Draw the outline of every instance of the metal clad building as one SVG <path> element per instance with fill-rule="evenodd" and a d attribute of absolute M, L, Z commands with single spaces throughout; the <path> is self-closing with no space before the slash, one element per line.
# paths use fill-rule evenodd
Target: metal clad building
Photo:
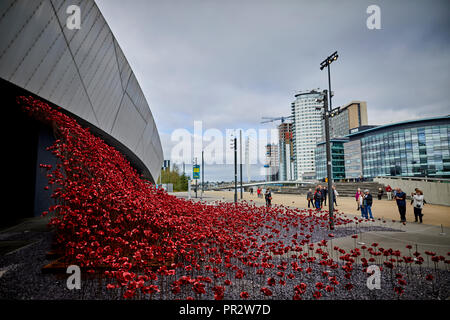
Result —
<path fill-rule="evenodd" d="M 39 163 L 51 163 L 51 159 L 44 149 L 54 142 L 53 132 L 32 121 L 21 113 L 15 102 L 16 95 L 32 95 L 47 102 L 51 105 L 61 107 L 62 111 L 74 117 L 81 125 L 89 127 L 91 131 L 119 150 L 143 176 L 154 182 L 159 176 L 164 157 L 158 131 L 149 106 L 125 56 L 94 0 L 73 1 L 55 0 L 1 0 L 0 5 L 0 88 L 3 92 L 2 107 L 2 120 L 10 127 L 2 126 L 4 141 L 3 150 L 8 167 L 7 178 L 10 184 L 6 196 L 11 202 L 20 204 L 20 208 L 14 213 L 25 218 L 31 211 L 37 216 L 49 202 L 40 191 L 45 182 L 38 168 Z M 69 29 L 66 21 L 73 12 L 67 10 L 70 5 L 77 5 L 80 9 L 80 29 Z"/>
<path fill-rule="evenodd" d="M 121 49 L 96 4 L 92 0 L 80 1 L 44 0 L 1 0 L 0 5 L 0 77 L 36 95 L 45 99 L 85 120 L 119 142 L 135 156 L 142 161 L 145 166 L 142 171 L 152 180 L 156 180 L 159 175 L 163 158 L 160 138 L 152 114 L 136 78 L 131 69 Z M 78 4 L 81 10 L 81 28 L 70 30 L 66 25 L 67 15 L 66 10 L 71 4 Z"/>

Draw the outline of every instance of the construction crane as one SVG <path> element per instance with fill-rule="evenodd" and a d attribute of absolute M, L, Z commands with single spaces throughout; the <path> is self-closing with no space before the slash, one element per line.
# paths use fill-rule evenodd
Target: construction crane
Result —
<path fill-rule="evenodd" d="M 280 120 L 283 124 L 285 120 L 292 119 L 293 117 L 293 115 L 289 115 L 291 116 L 273 117 L 263 117 L 261 118 L 266 120 L 260 122 L 263 123 L 267 123 L 276 121 Z"/>

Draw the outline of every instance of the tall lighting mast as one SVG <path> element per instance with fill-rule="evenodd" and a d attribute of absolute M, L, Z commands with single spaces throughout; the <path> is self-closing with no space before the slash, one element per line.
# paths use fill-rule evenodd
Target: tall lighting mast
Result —
<path fill-rule="evenodd" d="M 323 109 L 324 113 L 323 116 L 325 124 L 326 148 L 327 175 L 328 186 L 329 216 L 329 227 L 332 231 L 334 228 L 334 219 L 333 215 L 334 211 L 334 204 L 333 202 L 334 192 L 332 188 L 333 184 L 332 169 L 331 148 L 329 126 L 329 117 L 333 115 L 332 103 L 331 99 L 333 95 L 331 89 L 330 64 L 334 61 L 336 61 L 338 57 L 337 50 L 333 53 L 320 63 L 320 70 L 322 70 L 326 67 L 328 71 L 328 83 L 329 89 L 323 91 Z M 337 111 L 339 113 L 339 107 Z"/>

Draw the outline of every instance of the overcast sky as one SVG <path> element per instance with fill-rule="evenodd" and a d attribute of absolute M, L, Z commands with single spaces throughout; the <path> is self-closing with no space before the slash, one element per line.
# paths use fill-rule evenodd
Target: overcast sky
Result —
<path fill-rule="evenodd" d="M 327 56 L 337 50 L 340 58 L 331 65 L 333 106 L 343 105 L 353 100 L 367 100 L 369 124 L 380 124 L 430 116 L 449 115 L 450 61 L 450 1 L 424 0 L 349 1 L 271 0 L 210 1 L 204 0 L 95 0 L 124 52 L 139 82 L 149 104 L 159 130 L 166 159 L 170 157 L 172 145 L 171 134 L 176 128 L 185 128 L 192 132 L 194 120 L 203 120 L 203 129 L 216 128 L 223 131 L 227 128 L 272 128 L 276 124 L 260 124 L 262 116 L 290 116 L 290 105 L 297 90 L 324 89 L 328 86 L 326 70 L 320 71 L 319 64 Z M 378 5 L 381 10 L 381 30 L 369 30 L 366 25 L 368 5 Z M 232 169 L 214 166 L 208 169 L 205 180 L 230 180 L 234 179 Z"/>

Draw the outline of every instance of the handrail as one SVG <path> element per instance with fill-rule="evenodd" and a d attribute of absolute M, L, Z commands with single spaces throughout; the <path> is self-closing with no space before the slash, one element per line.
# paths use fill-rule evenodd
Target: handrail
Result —
<path fill-rule="evenodd" d="M 413 176 L 415 177 L 407 176 L 376 176 L 378 177 L 374 177 L 374 179 L 378 178 L 383 179 L 403 180 L 423 181 L 434 181 L 438 182 L 442 181 L 443 182 L 450 183 L 450 179 L 448 178 L 437 178 L 421 177 Z"/>

